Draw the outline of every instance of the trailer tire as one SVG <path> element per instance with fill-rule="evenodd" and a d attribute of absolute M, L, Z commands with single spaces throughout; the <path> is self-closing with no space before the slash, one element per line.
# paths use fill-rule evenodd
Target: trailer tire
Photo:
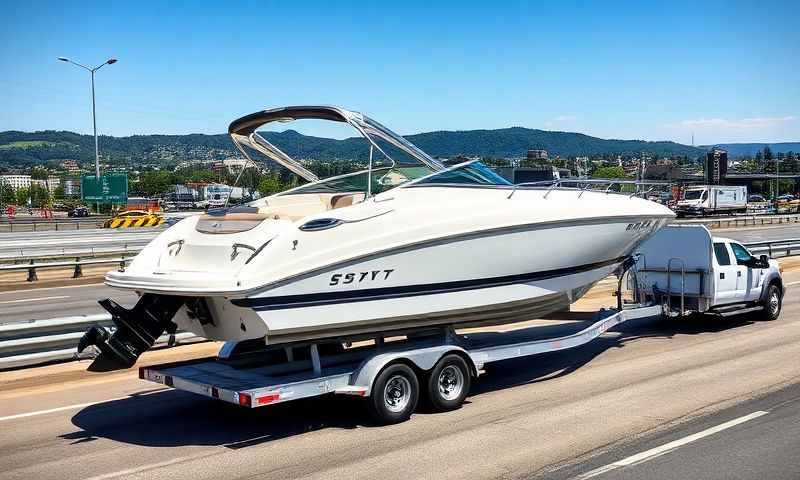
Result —
<path fill-rule="evenodd" d="M 407 421 L 416 408 L 419 397 L 419 383 L 416 373 L 408 366 L 397 362 L 385 368 L 378 376 L 373 384 L 371 396 L 368 401 L 370 413 L 374 420 L 381 425 L 387 425 Z"/>
<path fill-rule="evenodd" d="M 768 321 L 775 320 L 779 317 L 782 306 L 782 299 L 781 290 L 776 283 L 771 283 L 768 287 L 763 309 L 763 319 Z"/>
<path fill-rule="evenodd" d="M 446 411 L 460 408 L 470 389 L 471 382 L 470 369 L 466 362 L 460 355 L 448 354 L 439 360 L 428 376 L 427 387 L 427 398 L 432 408 L 436 411 Z"/>

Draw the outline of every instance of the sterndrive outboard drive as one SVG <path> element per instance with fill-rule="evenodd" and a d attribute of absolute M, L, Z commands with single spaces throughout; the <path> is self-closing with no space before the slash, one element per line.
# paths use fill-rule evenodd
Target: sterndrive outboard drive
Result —
<path fill-rule="evenodd" d="M 187 299 L 187 297 L 147 294 L 143 294 L 135 306 L 128 310 L 109 298 L 97 302 L 112 315 L 112 320 L 116 327 L 113 334 L 101 326 L 96 325 L 89 328 L 78 344 L 79 353 L 90 345 L 96 346 L 101 352 L 88 369 L 92 371 L 106 371 L 132 367 L 142 353 L 149 349 L 164 332 L 174 334 L 178 326 L 171 320 Z"/>

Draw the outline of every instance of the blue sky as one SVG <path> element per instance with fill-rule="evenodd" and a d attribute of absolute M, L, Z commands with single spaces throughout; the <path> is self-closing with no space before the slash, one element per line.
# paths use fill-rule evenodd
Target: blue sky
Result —
<path fill-rule="evenodd" d="M 97 73 L 99 132 L 113 135 L 161 133 L 222 133 L 236 117 L 264 108 L 292 104 L 335 104 L 367 113 L 399 133 L 518 126 L 585 133 L 605 138 L 668 139 L 690 144 L 692 131 L 698 144 L 732 141 L 800 141 L 800 1 L 777 2 L 491 2 L 224 2 L 36 2 L 4 1 L 0 30 L 0 130 L 32 130 L 53 129 L 92 132 L 88 73 L 55 59 L 63 55 L 85 64 L 99 64 L 112 55 L 120 60 Z"/>

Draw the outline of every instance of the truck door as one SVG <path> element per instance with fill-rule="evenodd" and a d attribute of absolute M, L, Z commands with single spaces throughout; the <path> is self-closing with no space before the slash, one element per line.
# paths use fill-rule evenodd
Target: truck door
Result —
<path fill-rule="evenodd" d="M 727 244 L 722 242 L 713 242 L 714 254 L 716 261 L 716 267 L 714 273 L 715 295 L 714 304 L 719 304 L 730 303 L 736 300 L 737 292 L 737 274 L 738 266 L 731 261 L 731 255 Z"/>
<path fill-rule="evenodd" d="M 742 276 L 740 279 L 741 287 L 737 286 L 737 290 L 741 290 L 741 295 L 743 295 L 743 300 L 750 301 L 758 300 L 761 292 L 764 270 L 760 268 L 752 268 L 754 258 L 746 248 L 737 243 L 731 243 L 730 245 L 739 268 L 743 269 Z"/>

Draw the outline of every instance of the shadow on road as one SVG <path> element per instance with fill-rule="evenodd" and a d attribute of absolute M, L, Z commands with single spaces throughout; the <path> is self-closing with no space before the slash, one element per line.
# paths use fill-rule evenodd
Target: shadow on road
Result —
<path fill-rule="evenodd" d="M 145 446 L 160 447 L 199 445 L 214 445 L 237 449 L 327 428 L 350 429 L 372 425 L 360 398 L 333 395 L 290 402 L 259 409 L 247 409 L 184 392 L 169 390 L 139 395 L 87 407 L 72 417 L 72 423 L 80 430 L 63 436 L 77 444 L 104 438 L 120 442 Z M 473 384 L 471 395 L 476 402 L 482 393 L 548 380 L 572 373 L 606 350 L 613 348 L 624 348 L 626 344 L 644 338 L 670 338 L 681 335 L 690 335 L 739 328 L 753 323 L 747 318 L 718 319 L 699 317 L 677 321 L 654 319 L 632 320 L 615 329 L 616 335 L 606 335 L 582 347 L 575 349 L 500 362 L 487 366 L 489 373 Z M 537 328 L 534 333 L 538 337 L 566 335 L 586 327 L 587 322 L 577 322 Z M 473 340 L 480 343 L 498 335 L 524 337 L 534 335 L 530 332 L 496 333 L 471 334 Z"/>
<path fill-rule="evenodd" d="M 605 351 L 614 348 L 624 348 L 627 343 L 646 338 L 656 338 L 671 339 L 676 336 L 718 332 L 743 327 L 755 323 L 746 316 L 718 318 L 699 315 L 682 319 L 647 318 L 631 320 L 615 328 L 607 334 L 575 349 L 537 355 L 493 363 L 486 366 L 487 375 L 481 377 L 473 386 L 471 392 L 472 397 L 488 392 L 521 385 L 546 381 L 573 373 Z M 589 322 L 572 324 L 571 329 L 576 332 L 587 326 Z"/>

